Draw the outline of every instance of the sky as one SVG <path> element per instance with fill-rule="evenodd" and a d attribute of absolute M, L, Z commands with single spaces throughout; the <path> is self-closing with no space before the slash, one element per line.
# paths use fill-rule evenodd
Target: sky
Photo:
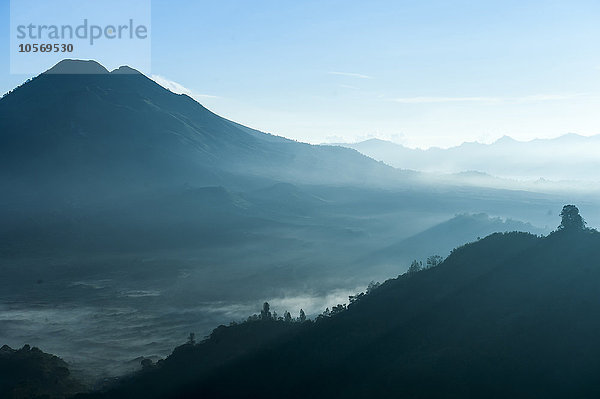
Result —
<path fill-rule="evenodd" d="M 220 115 L 256 129 L 310 143 L 352 142 L 373 138 L 385 139 L 412 147 L 451 146 L 467 141 L 491 142 L 505 135 L 521 140 L 556 137 L 568 133 L 587 135 L 600 134 L 600 1 L 483 1 L 334 1 L 330 0 L 222 1 L 154 0 L 151 6 L 151 77 L 172 90 L 189 94 L 205 106 Z M 10 8 L 8 0 L 0 0 L 0 92 L 6 92 L 32 76 L 10 74 L 9 24 Z M 105 65 L 111 70 L 119 65 Z"/>

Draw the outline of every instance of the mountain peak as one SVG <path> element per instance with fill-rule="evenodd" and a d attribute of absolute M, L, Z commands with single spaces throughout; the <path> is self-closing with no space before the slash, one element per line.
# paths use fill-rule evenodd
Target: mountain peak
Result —
<path fill-rule="evenodd" d="M 507 135 L 502 136 L 502 137 L 495 141 L 495 144 L 503 144 L 514 143 L 517 141 L 511 137 Z"/>
<path fill-rule="evenodd" d="M 131 74 L 138 75 L 142 73 L 135 69 L 125 65 L 126 66 L 121 66 L 117 69 L 114 70 L 109 73 L 113 74 Z"/>
<path fill-rule="evenodd" d="M 567 140 L 574 141 L 578 141 L 586 139 L 588 137 L 574 133 L 567 133 L 557 138 L 556 140 L 560 140 L 567 141 Z"/>
<path fill-rule="evenodd" d="M 66 59 L 61 61 L 51 68 L 44 73 L 47 74 L 107 74 L 109 73 L 107 69 L 96 61 L 91 60 Z"/>

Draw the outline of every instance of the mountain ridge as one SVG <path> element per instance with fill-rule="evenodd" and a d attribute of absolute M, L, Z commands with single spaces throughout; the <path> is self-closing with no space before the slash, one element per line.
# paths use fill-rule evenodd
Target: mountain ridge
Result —
<path fill-rule="evenodd" d="M 265 134 L 219 117 L 188 96 L 174 94 L 140 73 L 115 73 L 119 71 L 131 72 L 129 67 L 122 67 L 111 72 L 93 61 L 66 60 L 21 86 L 0 100 L 0 161 L 7 176 L 36 184 L 75 187 L 81 183 L 87 191 L 92 188 L 85 181 L 87 176 L 94 176 L 98 184 L 112 186 L 116 183 L 127 189 L 137 186 L 137 190 L 144 190 L 144 184 L 171 185 L 175 184 L 216 185 L 226 184 L 227 175 L 236 175 L 248 181 L 255 179 L 293 180 L 316 183 L 397 184 L 408 177 L 355 151 L 309 145 Z M 346 163 L 354 166 L 350 169 L 337 167 Z M 58 175 L 63 181 L 49 182 Z"/>
<path fill-rule="evenodd" d="M 593 299 L 600 289 L 596 282 L 600 272 L 597 262 L 586 266 L 581 260 L 600 256 L 600 233 L 593 230 L 561 230 L 544 237 L 523 233 L 498 233 L 455 249 L 441 265 L 416 273 L 409 273 L 388 281 L 348 306 L 348 310 L 325 315 L 313 323 L 292 325 L 285 331 L 283 322 L 262 321 L 217 328 L 206 341 L 195 346 L 185 345 L 175 350 L 170 358 L 107 392 L 94 394 L 89 397 L 216 397 L 312 397 L 319 398 L 376 396 L 449 398 L 484 395 L 494 397 L 561 397 L 577 395 L 588 398 L 599 392 L 592 376 L 600 367 L 595 337 L 600 328 L 596 315 L 600 308 Z M 224 354 L 234 342 L 240 348 L 229 354 L 228 360 L 211 370 L 210 361 L 222 350 Z M 259 344 L 249 343 L 262 336 L 266 339 Z"/>
<path fill-rule="evenodd" d="M 525 140 L 519 140 L 508 135 L 504 135 L 490 143 L 486 143 L 477 141 L 466 141 L 459 144 L 446 147 L 431 146 L 426 148 L 414 147 L 410 147 L 400 143 L 391 140 L 381 139 L 376 137 L 354 142 L 345 142 L 323 143 L 323 145 L 351 146 L 369 143 L 379 143 L 388 144 L 401 147 L 407 150 L 418 151 L 422 152 L 427 151 L 448 150 L 457 148 L 463 146 L 492 146 L 495 144 L 513 144 L 518 143 L 523 144 L 535 142 L 545 142 L 579 140 L 587 140 L 585 139 L 595 140 L 600 139 L 600 134 L 589 135 L 585 135 L 574 133 L 566 133 L 556 137 L 550 138 L 536 138 Z"/>
<path fill-rule="evenodd" d="M 552 139 L 537 139 L 526 141 L 518 141 L 506 135 L 490 144 L 475 142 L 467 142 L 446 149 L 435 147 L 424 149 L 413 149 L 393 142 L 377 139 L 371 139 L 356 143 L 342 143 L 334 145 L 352 148 L 368 156 L 394 167 L 430 173 L 454 174 L 469 171 L 483 172 L 501 178 L 534 181 L 541 178 L 556 181 L 562 180 L 600 182 L 600 176 L 595 172 L 600 166 L 595 153 L 600 145 L 600 135 L 584 136 L 571 133 Z"/>

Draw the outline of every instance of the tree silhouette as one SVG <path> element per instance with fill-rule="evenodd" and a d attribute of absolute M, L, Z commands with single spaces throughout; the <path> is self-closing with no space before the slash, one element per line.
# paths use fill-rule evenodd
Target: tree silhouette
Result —
<path fill-rule="evenodd" d="M 560 215 L 562 219 L 558 230 L 581 230 L 585 229 L 585 225 L 586 223 L 579 213 L 579 209 L 574 205 L 565 205 L 562 210 Z"/>
<path fill-rule="evenodd" d="M 195 343 L 195 333 L 191 332 L 188 337 L 188 344 L 194 345 Z"/>
<path fill-rule="evenodd" d="M 262 311 L 261 309 L 261 314 L 260 316 L 261 320 L 270 320 L 272 319 L 272 315 L 270 311 L 270 306 L 268 302 L 264 302 L 263 307 Z"/>
<path fill-rule="evenodd" d="M 407 271 L 408 274 L 412 274 L 420 271 L 423 269 L 422 262 L 415 260 L 413 260 Z"/>
<path fill-rule="evenodd" d="M 145 370 L 151 368 L 153 365 L 153 363 L 151 359 L 145 358 L 143 359 L 142 359 L 140 363 L 142 368 L 143 369 Z"/>
<path fill-rule="evenodd" d="M 352 304 L 361 299 L 365 297 L 366 294 L 363 292 L 359 293 L 358 294 L 349 296 L 349 300 L 350 304 Z"/>
<path fill-rule="evenodd" d="M 305 313 L 303 309 L 300 309 L 299 320 L 300 322 L 304 322 L 306 321 L 306 317 Z"/>
<path fill-rule="evenodd" d="M 368 284 L 367 289 L 367 294 L 369 294 L 376 289 L 381 285 L 379 282 L 372 281 Z"/>
<path fill-rule="evenodd" d="M 345 304 L 339 304 L 337 305 L 332 307 L 330 314 L 332 316 L 340 313 L 346 310 L 347 308 Z"/>
<path fill-rule="evenodd" d="M 438 255 L 431 255 L 433 256 L 429 256 L 426 261 L 426 268 L 430 268 L 435 267 L 443 262 L 444 258 Z"/>

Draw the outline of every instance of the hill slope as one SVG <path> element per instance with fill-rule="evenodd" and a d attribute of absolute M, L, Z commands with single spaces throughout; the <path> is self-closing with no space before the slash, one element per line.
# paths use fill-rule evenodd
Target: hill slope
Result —
<path fill-rule="evenodd" d="M 71 376 L 67 364 L 60 358 L 43 352 L 38 348 L 27 345 L 16 351 L 4 344 L 0 349 L 0 397 L 8 399 L 53 398 L 64 398 L 83 390 L 84 386 Z"/>
<path fill-rule="evenodd" d="M 480 238 L 487 236 L 495 232 L 502 232 L 521 231 L 540 235 L 544 231 L 529 224 L 510 219 L 494 218 L 484 214 L 460 214 L 449 220 L 434 226 L 424 231 L 372 253 L 362 259 L 362 262 L 373 264 L 394 262 L 392 266 L 403 264 L 408 265 L 413 259 L 424 260 L 431 255 L 440 255 L 444 257 L 448 256 L 451 250 L 462 244 L 475 241 Z"/>
<path fill-rule="evenodd" d="M 595 376 L 600 369 L 600 350 L 596 338 L 600 332 L 600 283 L 600 233 L 586 231 L 561 231 L 542 238 L 523 233 L 496 234 L 456 250 L 438 267 L 388 281 L 345 311 L 312 324 L 293 323 L 294 328 L 275 336 L 263 334 L 267 344 L 254 345 L 249 339 L 260 325 L 268 331 L 276 331 L 265 326 L 279 323 L 266 321 L 225 328 L 209 340 L 183 355 L 176 352 L 161 366 L 142 374 L 111 393 L 107 397 L 382 397 L 386 396 L 413 398 L 422 397 L 596 397 L 600 392 Z M 206 355 L 208 348 L 218 346 L 226 353 L 234 344 L 243 348 L 211 368 L 197 366 L 201 356 L 209 363 L 215 355 Z"/>

